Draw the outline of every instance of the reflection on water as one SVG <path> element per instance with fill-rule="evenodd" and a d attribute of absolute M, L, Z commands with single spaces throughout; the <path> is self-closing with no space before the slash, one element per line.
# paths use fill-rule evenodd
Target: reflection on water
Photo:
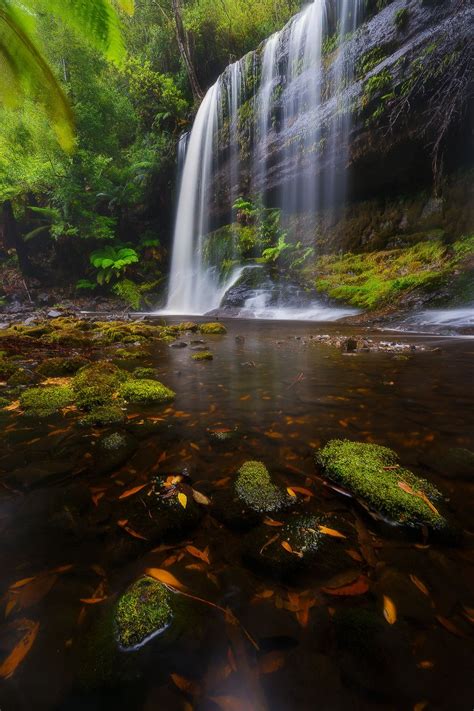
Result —
<path fill-rule="evenodd" d="M 159 343 L 140 364 L 156 367 L 157 377 L 178 393 L 172 406 L 132 411 L 125 427 L 128 439 L 127 455 L 113 463 L 98 455 L 100 437 L 123 428 L 89 429 L 78 427 L 74 411 L 62 419 L 35 423 L 12 412 L 2 415 L 3 442 L 0 464 L 3 474 L 0 505 L 3 594 L 12 583 L 43 573 L 40 582 L 10 611 L 6 621 L 26 618 L 40 625 L 32 650 L 11 678 L 2 684 L 0 709 L 217 709 L 382 709 L 409 708 L 468 709 L 472 704 L 472 611 L 473 605 L 472 477 L 455 478 L 441 465 L 443 453 L 452 447 L 473 448 L 471 383 L 473 346 L 468 340 L 425 339 L 433 351 L 410 354 L 371 353 L 345 354 L 311 340 L 311 335 L 344 330 L 337 326 L 231 321 L 228 336 L 206 336 L 207 345 L 214 354 L 213 362 L 192 362 L 190 347 L 175 350 Z M 311 569 L 300 582 L 275 579 L 242 563 L 242 534 L 230 531 L 207 512 L 196 529 L 165 547 L 140 540 L 147 522 L 128 514 L 129 499 L 118 499 L 124 491 L 147 482 L 158 472 L 181 472 L 185 467 L 195 485 L 211 497 L 229 485 L 238 467 L 247 459 L 263 460 L 283 485 L 304 487 L 314 495 L 304 505 L 309 511 L 335 513 L 347 530 L 346 562 L 337 586 L 351 586 L 362 574 L 370 590 L 342 595 L 320 592 L 325 583 L 321 569 Z M 397 450 L 404 465 L 429 478 L 447 495 L 450 514 L 464 533 L 463 546 L 404 538 L 399 532 L 380 527 L 348 499 L 326 487 L 315 475 L 314 450 L 335 436 L 385 444 Z M 147 567 L 167 568 L 195 595 L 232 611 L 259 646 L 259 651 L 215 609 L 197 604 L 193 619 L 172 640 L 151 640 L 131 673 L 121 658 L 116 664 L 117 677 L 84 685 L 83 662 L 77 652 L 82 635 L 102 605 L 107 606 Z M 383 606 L 387 596 L 396 603 L 397 621 L 391 625 L 384 619 Z M 96 677 L 104 670 L 99 651 L 89 649 Z M 212 430 L 236 430 L 229 442 L 213 440 Z M 209 563 L 198 558 L 182 546 L 190 544 L 208 553 Z"/>

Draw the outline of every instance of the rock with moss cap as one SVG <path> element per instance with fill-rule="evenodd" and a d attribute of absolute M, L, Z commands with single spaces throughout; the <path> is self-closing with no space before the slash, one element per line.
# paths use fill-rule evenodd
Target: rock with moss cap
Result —
<path fill-rule="evenodd" d="M 198 326 L 199 325 L 194 322 L 182 322 L 177 325 L 177 330 L 181 332 L 186 331 L 194 332 L 198 330 Z"/>
<path fill-rule="evenodd" d="M 98 406 L 111 403 L 116 397 L 122 383 L 128 379 L 129 375 L 110 362 L 104 361 L 100 361 L 81 368 L 74 377 L 72 381 L 72 387 L 76 396 L 77 405 L 82 408 L 87 409 L 92 409 Z"/>
<path fill-rule="evenodd" d="M 64 346 L 73 348 L 87 345 L 88 337 L 79 330 L 74 328 L 66 328 L 68 329 L 53 330 L 52 332 L 42 336 L 41 341 L 47 344 Z"/>
<path fill-rule="evenodd" d="M 207 323 L 202 323 L 199 328 L 200 333 L 207 335 L 209 334 L 211 335 L 215 334 L 218 335 L 227 333 L 226 327 L 222 324 L 218 322 L 211 322 Z"/>
<path fill-rule="evenodd" d="M 104 426 L 123 423 L 125 419 L 125 413 L 119 405 L 109 404 L 111 405 L 104 405 L 94 408 L 78 421 L 81 426 Z"/>
<path fill-rule="evenodd" d="M 140 404 L 160 404 L 172 401 L 175 397 L 175 393 L 158 381 L 146 379 L 140 379 L 138 380 L 130 380 L 123 383 L 120 388 L 120 394 L 126 402 Z"/>
<path fill-rule="evenodd" d="M 27 385 L 31 384 L 34 378 L 31 372 L 23 368 L 19 368 L 13 375 L 8 378 L 7 384 L 12 387 Z"/>
<path fill-rule="evenodd" d="M 88 365 L 89 361 L 85 358 L 77 356 L 67 358 L 59 357 L 54 357 L 48 358 L 41 362 L 36 369 L 37 374 L 43 377 L 61 377 L 74 375 L 79 369 Z"/>
<path fill-rule="evenodd" d="M 308 513 L 291 515 L 284 525 L 276 531 L 264 524 L 248 535 L 244 543 L 244 559 L 260 571 L 264 570 L 270 574 L 285 576 L 311 567 L 321 577 L 332 575 L 347 566 L 347 555 L 343 552 L 347 545 L 350 534 L 347 524 L 337 518 L 323 517 Z M 341 536 L 328 535 L 327 531 L 337 531 Z"/>
<path fill-rule="evenodd" d="M 18 369 L 18 365 L 4 357 L 0 355 L 0 381 L 5 381 L 9 379 Z"/>
<path fill-rule="evenodd" d="M 45 386 L 27 389 L 20 397 L 20 405 L 26 415 L 38 417 L 47 417 L 56 413 L 74 401 L 74 392 L 69 386 Z"/>
<path fill-rule="evenodd" d="M 197 361 L 206 361 L 213 360 L 213 356 L 212 352 L 208 351 L 200 351 L 192 355 L 192 360 Z"/>
<path fill-rule="evenodd" d="M 347 440 L 332 440 L 323 449 L 316 453 L 316 461 L 321 466 L 326 477 L 344 488 L 358 499 L 370 510 L 390 523 L 413 528 L 427 526 L 434 530 L 442 530 L 447 528 L 447 521 L 437 510 L 435 503 L 442 499 L 442 495 L 432 484 L 400 466 L 397 455 L 393 450 L 379 445 L 354 442 Z"/>
<path fill-rule="evenodd" d="M 10 404 L 10 400 L 4 397 L 0 396 L 0 409 L 4 409 L 6 407 Z"/>
<path fill-rule="evenodd" d="M 254 511 L 263 513 L 268 512 L 276 512 L 286 508 L 292 503 L 291 497 L 283 488 L 274 484 L 266 467 L 262 462 L 256 461 L 247 461 L 240 468 L 234 485 L 234 489 L 237 496 L 249 508 Z"/>
<path fill-rule="evenodd" d="M 171 601 L 173 593 L 163 584 L 149 577 L 142 577 L 132 584 L 121 597 L 118 602 L 115 615 L 118 642 L 123 649 L 135 648 L 145 643 L 154 636 L 164 632 L 171 623 L 173 616 Z"/>

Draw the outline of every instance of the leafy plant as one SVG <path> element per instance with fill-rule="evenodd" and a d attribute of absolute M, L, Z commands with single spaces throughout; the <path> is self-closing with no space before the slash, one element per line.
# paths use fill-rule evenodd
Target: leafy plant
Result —
<path fill-rule="evenodd" d="M 97 270 L 97 283 L 101 285 L 110 283 L 112 279 L 118 277 L 125 271 L 127 267 L 139 261 L 139 256 L 135 249 L 128 247 L 118 247 L 108 246 L 93 252 L 90 256 L 90 262 Z"/>

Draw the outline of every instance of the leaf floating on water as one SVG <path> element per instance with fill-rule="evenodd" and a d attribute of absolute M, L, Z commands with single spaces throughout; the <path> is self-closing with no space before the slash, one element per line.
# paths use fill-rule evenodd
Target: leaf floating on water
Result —
<path fill-rule="evenodd" d="M 290 487 L 293 492 L 296 492 L 301 494 L 309 498 L 314 497 L 314 493 L 308 489 L 304 487 L 297 486 L 294 486 Z"/>
<path fill-rule="evenodd" d="M 0 678 L 6 679 L 10 678 L 27 655 L 31 649 L 37 636 L 40 626 L 38 622 L 23 618 L 12 623 L 12 627 L 16 628 L 20 632 L 24 633 L 22 637 L 0 666 Z"/>
<path fill-rule="evenodd" d="M 418 668 L 423 669 L 430 669 L 434 667 L 434 663 L 432 661 L 428 660 L 421 660 L 417 665 Z"/>
<path fill-rule="evenodd" d="M 290 496 L 297 499 L 296 494 L 292 487 L 287 487 L 287 491 Z"/>
<path fill-rule="evenodd" d="M 14 590 L 20 588 L 34 580 L 36 576 L 32 576 L 32 577 L 25 578 L 18 581 L 17 581 L 10 586 L 9 590 Z"/>
<path fill-rule="evenodd" d="M 427 587 L 426 586 L 418 577 L 413 574 L 410 574 L 410 579 L 413 583 L 424 595 L 429 596 L 429 592 Z"/>
<path fill-rule="evenodd" d="M 369 586 L 366 576 L 360 575 L 354 583 L 335 588 L 324 587 L 320 589 L 326 594 L 337 596 L 356 596 L 364 594 L 369 590 Z"/>
<path fill-rule="evenodd" d="M 193 545 L 189 545 L 184 548 L 189 554 L 201 560 L 210 565 L 209 553 L 209 549 L 207 546 L 204 551 L 202 551 Z"/>
<path fill-rule="evenodd" d="M 397 619 L 397 611 L 395 605 L 389 596 L 383 595 L 383 613 L 386 620 L 391 625 L 395 623 Z"/>
<path fill-rule="evenodd" d="M 148 540 L 147 538 L 132 528 L 128 526 L 127 527 L 128 520 L 120 520 L 116 522 L 119 526 L 131 536 L 137 539 L 144 540 Z"/>
<path fill-rule="evenodd" d="M 119 496 L 119 500 L 127 498 L 137 493 L 141 490 L 146 486 L 146 484 L 142 484 L 142 485 L 137 486 L 125 491 Z"/>
<path fill-rule="evenodd" d="M 196 502 L 197 503 L 203 505 L 210 505 L 211 501 L 209 498 L 200 492 L 194 489 L 192 489 L 192 494 L 193 498 Z"/>
<path fill-rule="evenodd" d="M 170 676 L 173 682 L 180 690 L 193 696 L 199 694 L 200 690 L 199 685 L 195 682 L 173 672 Z"/>
<path fill-rule="evenodd" d="M 106 600 L 108 596 L 104 596 L 100 597 L 86 598 L 81 598 L 80 601 L 81 602 L 85 604 L 95 604 L 100 603 Z"/>
<path fill-rule="evenodd" d="M 281 545 L 287 552 L 292 553 L 293 553 L 293 550 L 289 542 L 287 541 L 283 541 L 282 540 Z"/>
<path fill-rule="evenodd" d="M 186 590 L 186 588 L 173 574 L 166 570 L 157 568 L 145 568 L 145 574 L 161 582 L 166 585 L 173 587 L 180 590 Z"/>
<path fill-rule="evenodd" d="M 363 558 L 362 557 L 357 551 L 352 549 L 349 549 L 344 552 L 348 555 L 354 560 L 358 562 L 363 562 Z"/>
<path fill-rule="evenodd" d="M 263 521 L 264 524 L 268 526 L 275 527 L 280 527 L 284 525 L 283 523 L 272 519 L 268 517 L 266 517 Z"/>
<path fill-rule="evenodd" d="M 261 674 L 271 674 L 277 671 L 283 667 L 285 663 L 284 655 L 281 652 L 273 651 L 264 655 L 258 662 L 258 669 Z"/>
<path fill-rule="evenodd" d="M 448 619 L 440 615 L 436 615 L 437 621 L 447 630 L 456 636 L 463 638 L 467 636 Z"/>
<path fill-rule="evenodd" d="M 179 502 L 184 509 L 186 508 L 187 504 L 187 496 L 183 492 L 179 492 L 177 497 Z"/>
<path fill-rule="evenodd" d="M 319 527 L 319 531 L 325 535 L 338 538 L 346 538 L 346 536 L 336 530 L 320 525 Z"/>

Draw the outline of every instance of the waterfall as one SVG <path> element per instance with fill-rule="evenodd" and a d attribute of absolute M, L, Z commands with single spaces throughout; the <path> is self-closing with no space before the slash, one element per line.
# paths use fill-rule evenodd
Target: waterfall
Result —
<path fill-rule="evenodd" d="M 278 205 L 286 216 L 304 213 L 316 217 L 319 210 L 343 199 L 350 127 L 350 104 L 347 87 L 354 74 L 354 62 L 347 52 L 345 40 L 357 27 L 361 19 L 364 0 L 314 0 L 281 30 L 270 37 L 256 53 L 231 64 L 208 91 L 197 113 L 190 136 L 179 143 L 179 159 L 185 157 L 180 181 L 167 306 L 165 312 L 177 314 L 202 314 L 219 307 L 222 298 L 242 272 L 242 266 L 235 264 L 235 234 L 231 235 L 233 248 L 225 254 L 234 269 L 223 268 L 222 256 L 209 257 L 204 248 L 206 235 L 220 224 L 233 223 L 232 207 L 235 200 L 250 184 L 254 195 L 259 191 L 261 200 L 266 200 L 265 189 L 271 169 L 269 136 L 281 152 L 291 180 L 283 181 Z M 335 119 L 328 129 L 317 116 L 322 104 L 335 101 Z M 242 161 L 249 161 L 249 146 L 252 146 L 250 182 L 244 185 L 241 172 Z M 253 126 L 243 137 L 241 129 L 243 113 L 247 116 L 251 108 L 254 116 Z M 316 169 L 324 151 L 329 157 L 323 171 Z M 336 53 L 330 70 L 326 68 L 325 57 L 329 53 Z"/>

